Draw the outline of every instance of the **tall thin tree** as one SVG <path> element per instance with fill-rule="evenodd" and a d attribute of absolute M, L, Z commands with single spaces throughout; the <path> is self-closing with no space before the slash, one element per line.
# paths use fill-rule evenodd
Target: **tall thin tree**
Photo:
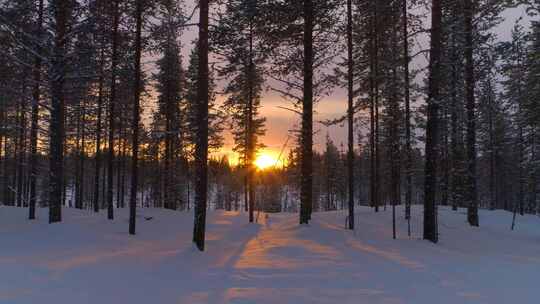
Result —
<path fill-rule="evenodd" d="M 29 203 L 29 219 L 31 220 L 35 219 L 35 210 L 37 198 L 37 190 L 36 192 L 38 169 L 37 171 L 38 159 L 38 153 L 37 149 L 38 133 L 39 107 L 39 103 L 41 96 L 41 77 L 42 61 L 39 55 L 35 56 L 34 67 L 34 81 L 31 116 L 30 145 L 30 151 L 31 149 L 29 176 L 30 182 L 29 196 L 30 194 Z M 36 24 L 36 37 L 38 41 L 37 48 L 37 53 L 40 53 L 40 41 L 42 36 L 44 13 L 44 0 L 39 0 L 38 5 L 38 16 Z"/>
<path fill-rule="evenodd" d="M 441 62 L 442 48 L 442 9 L 440 0 L 432 0 L 431 19 L 432 24 L 431 33 L 431 43 L 429 73 L 428 105 L 425 156 L 426 154 L 425 173 L 424 221 L 424 231 L 423 235 L 424 239 L 437 243 L 438 239 L 436 195 L 437 183 L 437 158 L 438 136 L 437 132 L 438 128 L 438 122 L 440 95 Z"/>
<path fill-rule="evenodd" d="M 49 198 L 49 223 L 60 222 L 62 219 L 62 213 L 64 182 L 64 158 L 65 116 L 64 87 L 66 75 L 66 55 L 69 36 L 68 29 L 73 7 L 73 1 L 69 0 L 53 0 L 49 2 L 51 9 L 54 22 L 53 30 L 55 34 L 53 48 L 53 56 L 51 62 L 51 76 L 50 74 L 51 89 L 50 134 L 50 148 L 49 155 L 50 159 Z"/>
<path fill-rule="evenodd" d="M 348 83 L 348 152 L 347 159 L 348 163 L 347 167 L 348 175 L 348 203 L 349 213 L 348 228 L 353 231 L 355 227 L 354 200 L 354 183 L 355 185 L 354 176 L 354 110 L 353 105 L 354 91 L 353 83 L 354 79 L 353 68 L 354 68 L 353 53 L 353 30 L 352 21 L 353 23 L 352 14 L 352 0 L 347 0 L 347 54 L 348 58 L 347 62 L 348 66 L 348 73 L 347 77 Z"/>
<path fill-rule="evenodd" d="M 140 97 L 142 89 L 141 72 L 142 37 L 143 0 L 137 0 L 136 3 L 135 17 L 136 23 L 135 42 L 134 73 L 134 82 L 133 86 L 134 92 L 132 125 L 132 159 L 131 182 L 130 189 L 129 212 L 129 234 L 134 235 L 136 231 L 136 218 L 137 196 L 139 181 L 139 140 L 140 118 Z M 111 151 L 114 148 L 110 147 Z"/>
<path fill-rule="evenodd" d="M 209 0 L 199 0 L 199 13 L 200 17 L 199 26 L 198 57 L 199 62 L 198 71 L 198 95 L 197 116 L 198 120 L 197 136 L 195 146 L 195 203 L 194 222 L 193 241 L 201 252 L 205 250 L 205 243 L 206 213 L 207 204 L 208 164 L 208 127 L 209 85 L 209 70 L 208 65 L 209 49 L 208 45 L 209 9 Z"/>
<path fill-rule="evenodd" d="M 405 171 L 406 178 L 405 187 L 405 217 L 408 224 L 408 235 L 411 236 L 411 216 L 412 194 L 412 162 L 411 139 L 411 123 L 410 100 L 410 76 L 409 65 L 410 61 L 409 48 L 408 13 L 408 5 L 407 0 L 402 0 L 402 7 L 403 55 L 404 90 L 405 108 L 405 151 L 406 156 Z"/>
<path fill-rule="evenodd" d="M 467 183 L 467 201 L 468 205 L 467 214 L 468 221 L 471 226 L 479 226 L 477 189 L 476 182 L 476 144 L 475 99 L 475 84 L 474 65 L 473 50 L 474 52 L 473 29 L 474 5 L 472 0 L 465 0 L 464 4 L 465 40 L 465 86 L 467 117 Z"/>
<path fill-rule="evenodd" d="M 301 199 L 300 224 L 308 224 L 311 217 L 311 210 L 313 198 L 312 196 L 313 188 L 313 4 L 311 0 L 304 0 L 303 6 L 304 22 L 304 52 L 303 85 L 302 115 L 301 140 Z"/>
<path fill-rule="evenodd" d="M 115 114 L 116 92 L 117 88 L 116 83 L 118 59 L 118 33 L 120 12 L 119 11 L 119 4 L 121 0 L 114 0 L 110 3 L 113 22 L 112 35 L 111 39 L 112 43 L 111 66 L 111 82 L 108 113 L 109 117 L 108 151 L 107 166 L 107 188 L 106 192 L 107 208 L 107 216 L 110 220 L 114 219 L 113 192 L 113 181 L 114 171 L 113 164 L 115 155 L 114 154 L 114 140 L 116 120 Z M 139 5 L 140 0 L 137 0 L 137 10 Z M 135 73 L 138 74 L 137 70 Z"/>

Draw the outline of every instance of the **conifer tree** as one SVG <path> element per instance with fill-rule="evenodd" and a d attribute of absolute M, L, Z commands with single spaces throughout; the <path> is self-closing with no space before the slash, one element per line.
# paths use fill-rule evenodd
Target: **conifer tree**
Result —
<path fill-rule="evenodd" d="M 62 196 L 64 184 L 64 141 L 65 131 L 64 127 L 65 111 L 65 87 L 67 46 L 69 39 L 70 26 L 72 21 L 72 11 L 75 4 L 71 1 L 54 0 L 49 2 L 49 9 L 54 21 L 53 30 L 55 34 L 51 67 L 49 78 L 51 82 L 50 86 L 51 102 L 50 125 L 49 129 L 50 143 L 49 153 L 50 161 L 50 175 L 49 180 L 50 184 L 49 197 L 49 223 L 61 222 L 62 216 L 62 207 L 63 203 Z"/>
<path fill-rule="evenodd" d="M 217 53 L 221 55 L 226 63 L 220 72 L 220 76 L 231 79 L 226 86 L 224 92 L 228 97 L 224 105 L 230 113 L 232 120 L 232 130 L 235 142 L 234 151 L 238 152 L 246 170 L 245 187 L 247 196 L 245 200 L 249 210 L 249 221 L 254 222 L 255 195 L 254 174 L 255 169 L 253 164 L 257 150 L 262 147 L 259 139 L 264 133 L 264 125 L 265 119 L 260 117 L 260 101 L 263 88 L 263 66 L 266 60 L 266 46 L 261 37 L 261 8 L 257 1 L 251 0 L 234 0 L 227 2 L 225 12 L 217 28 L 213 33 L 214 39 L 213 45 Z"/>
<path fill-rule="evenodd" d="M 431 42 L 429 74 L 428 104 L 426 138 L 426 146 L 425 151 L 426 155 L 425 174 L 424 220 L 424 231 L 423 238 L 437 244 L 438 240 L 437 208 L 435 200 L 436 190 L 437 170 L 436 166 L 438 139 L 437 131 L 438 127 L 438 122 L 440 95 L 441 62 L 442 40 L 442 12 L 441 1 L 437 0 L 433 0 L 431 11 Z"/>
<path fill-rule="evenodd" d="M 199 13 L 200 17 L 199 24 L 199 37 L 197 45 L 197 57 L 198 61 L 197 76 L 197 94 L 196 113 L 197 123 L 195 147 L 195 174 L 196 178 L 195 185 L 195 203 L 194 222 L 193 241 L 200 251 L 204 251 L 205 247 L 206 211 L 207 205 L 208 161 L 208 141 L 209 111 L 209 74 L 208 59 L 209 47 L 208 43 L 209 37 L 209 0 L 199 0 Z"/>
<path fill-rule="evenodd" d="M 270 77 L 283 85 L 284 89 L 273 87 L 273 89 L 292 101 L 294 106 L 292 110 L 301 116 L 301 124 L 298 143 L 300 147 L 300 224 L 307 224 L 311 218 L 313 203 L 313 132 L 314 128 L 313 111 L 314 104 L 334 86 L 336 82 L 334 75 L 329 71 L 325 70 L 335 59 L 338 53 L 340 36 L 335 30 L 338 24 L 337 12 L 340 8 L 339 1 L 329 1 L 315 0 L 295 1 L 288 0 L 284 1 L 268 1 L 265 7 L 267 26 L 267 33 L 268 41 L 271 47 L 273 64 Z"/>

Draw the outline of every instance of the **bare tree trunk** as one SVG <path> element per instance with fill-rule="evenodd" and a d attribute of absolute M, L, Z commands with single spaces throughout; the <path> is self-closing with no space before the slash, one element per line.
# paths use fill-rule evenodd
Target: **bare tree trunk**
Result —
<path fill-rule="evenodd" d="M 379 133 L 379 78 L 378 73 L 379 67 L 379 57 L 378 26 L 379 22 L 378 1 L 374 1 L 373 8 L 373 15 L 371 39 L 372 41 L 371 59 L 372 63 L 371 79 L 372 83 L 372 105 L 371 113 L 372 151 L 372 179 L 371 183 L 372 189 L 372 204 L 375 209 L 375 213 L 379 211 L 380 201 L 380 191 L 379 174 L 380 168 Z"/>
<path fill-rule="evenodd" d="M 120 202 L 121 196 L 121 188 L 120 190 L 121 182 L 121 174 L 123 158 L 122 154 L 122 150 L 124 145 L 125 139 L 125 133 L 123 132 L 123 128 L 121 124 L 119 127 L 117 139 L 118 143 L 117 142 L 118 150 L 116 164 L 116 183 L 117 187 L 116 196 L 116 204 L 117 208 L 121 208 L 122 207 Z M 123 119 L 123 115 L 121 114 L 120 113 L 120 117 L 121 121 Z"/>
<path fill-rule="evenodd" d="M 119 0 L 112 0 L 113 29 L 112 36 L 112 45 L 111 68 L 111 84 L 109 102 L 109 123 L 108 146 L 107 171 L 107 215 L 110 220 L 114 219 L 113 190 L 113 181 L 114 173 L 113 175 L 114 149 L 115 121 L 116 85 L 118 50 L 118 32 L 120 12 L 119 11 Z"/>
<path fill-rule="evenodd" d="M 468 210 L 467 215 L 468 221 L 471 226 L 479 226 L 478 209 L 476 178 L 476 144 L 475 109 L 475 96 L 474 94 L 475 84 L 473 50 L 473 23 L 474 9 L 472 0 L 466 0 L 464 4 L 465 36 L 465 82 L 467 113 L 467 135 L 468 177 L 468 189 L 467 194 Z"/>
<path fill-rule="evenodd" d="M 103 95 L 103 83 L 104 81 L 103 76 L 104 54 L 104 49 L 102 44 L 100 54 L 100 68 L 98 84 L 97 116 L 96 127 L 96 139 L 95 146 L 96 144 L 95 155 L 94 187 L 93 206 L 94 212 L 99 212 L 99 195 L 100 191 L 99 184 L 101 164 L 101 144 L 102 122 L 102 117 Z"/>
<path fill-rule="evenodd" d="M 16 156 L 17 158 L 16 181 L 16 203 L 18 207 L 23 207 L 24 203 L 24 192 L 23 188 L 24 184 L 24 166 L 26 159 L 26 103 L 27 105 L 26 96 L 26 71 L 25 74 L 22 78 L 22 89 L 21 87 L 22 96 L 19 101 L 18 106 L 19 106 L 18 111 L 17 142 L 18 152 Z"/>
<path fill-rule="evenodd" d="M 125 208 L 125 195 L 126 181 L 127 149 L 127 140 L 124 140 L 122 145 L 121 166 L 121 177 L 122 175 L 119 192 L 120 190 L 120 197 L 119 204 L 120 208 Z M 125 139 L 128 133 L 124 133 Z"/>
<path fill-rule="evenodd" d="M 488 100 L 488 113 L 489 135 L 489 158 L 490 162 L 489 169 L 489 183 L 490 209 L 495 210 L 497 205 L 495 192 L 496 178 L 496 172 L 495 157 L 496 153 L 495 149 L 496 149 L 494 142 L 494 119 L 493 103 L 491 95 L 487 96 Z"/>
<path fill-rule="evenodd" d="M 352 0 L 347 0 L 347 39 L 348 71 L 348 126 L 348 155 L 347 159 L 348 181 L 348 203 L 349 213 L 348 228 L 353 231 L 355 227 L 354 200 L 354 133 L 354 115 L 353 100 L 354 96 L 353 77 L 353 67 L 354 69 L 353 55 L 352 18 Z"/>
<path fill-rule="evenodd" d="M 436 204 L 437 175 L 438 123 L 438 114 L 440 98 L 441 55 L 442 51 L 442 12 L 440 0 L 433 0 L 431 16 L 432 20 L 430 62 L 429 88 L 428 95 L 428 111 L 426 137 L 426 145 L 425 186 L 424 219 L 424 239 L 437 243 L 438 239 L 437 209 Z"/>
<path fill-rule="evenodd" d="M 441 123 L 440 131 L 442 132 L 440 140 L 442 141 L 441 146 L 440 153 L 441 170 L 442 172 L 440 189 L 441 193 L 440 199 L 441 201 L 441 205 L 446 206 L 448 205 L 449 197 L 450 170 L 449 163 L 449 147 L 448 124 L 448 107 L 445 105 L 440 113 Z"/>
<path fill-rule="evenodd" d="M 304 77 L 303 92 L 302 115 L 301 149 L 302 153 L 301 158 L 301 199 L 300 224 L 308 224 L 311 217 L 313 182 L 313 125 L 313 4 L 311 0 L 304 0 Z"/>
<path fill-rule="evenodd" d="M 86 134 L 85 130 L 86 126 L 85 122 L 86 112 L 86 105 L 83 104 L 82 110 L 81 125 L 81 142 L 78 161 L 80 162 L 80 170 L 78 198 L 77 196 L 76 201 L 77 208 L 81 209 L 84 208 L 84 192 L 85 178 L 84 180 L 85 172 L 85 147 L 86 143 L 85 140 Z"/>
<path fill-rule="evenodd" d="M 453 63 L 451 69 L 450 92 L 451 101 L 450 116 L 451 141 L 450 174 L 450 189 L 452 204 L 452 210 L 457 211 L 458 209 L 458 171 L 460 167 L 459 162 L 461 161 L 460 152 L 460 148 L 462 144 L 461 136 L 459 135 L 458 124 L 458 109 L 457 105 L 458 101 L 457 94 L 457 76 L 458 78 L 457 68 L 455 62 L 457 62 L 457 55 L 455 49 L 455 35 L 452 35 L 452 47 L 451 62 Z"/>
<path fill-rule="evenodd" d="M 135 15 L 136 23 L 135 48 L 135 60 L 134 65 L 135 69 L 134 84 L 134 99 L 132 125 L 133 130 L 132 147 L 132 166 L 130 192 L 130 198 L 129 205 L 130 209 L 129 216 L 129 234 L 134 235 L 136 231 L 136 213 L 137 195 L 139 183 L 139 174 L 138 169 L 139 161 L 138 157 L 139 151 L 139 140 L 140 106 L 140 96 L 142 88 L 141 77 L 142 32 L 143 0 L 136 0 L 136 7 Z"/>
<path fill-rule="evenodd" d="M 207 204 L 208 164 L 207 165 L 208 155 L 208 129 L 209 81 L 208 54 L 209 53 L 208 38 L 209 10 L 209 0 L 199 0 L 200 15 L 199 30 L 198 53 L 199 62 L 198 69 L 198 90 L 197 121 L 199 122 L 197 130 L 197 135 L 195 151 L 195 204 L 193 241 L 200 251 L 204 251 L 205 247 L 206 212 Z"/>
<path fill-rule="evenodd" d="M 392 119 L 390 129 L 390 133 L 391 145 L 390 149 L 391 161 L 391 181 L 390 186 L 391 188 L 390 195 L 392 210 L 392 223 L 393 239 L 397 239 L 396 214 L 396 205 L 400 203 L 401 194 L 400 183 L 401 179 L 400 172 L 401 155 L 400 154 L 400 140 L 399 131 L 400 115 L 399 96 L 398 98 L 399 90 L 397 86 L 398 80 L 397 67 L 392 69 L 392 91 L 390 103 L 390 108 Z M 393 47 L 398 48 L 397 39 L 397 33 L 392 36 Z M 399 60 L 396 57 L 396 62 Z"/>
<path fill-rule="evenodd" d="M 411 124 L 410 101 L 410 74 L 409 67 L 410 61 L 409 48 L 408 17 L 408 7 L 407 0 L 402 0 L 402 14 L 403 46 L 403 57 L 404 81 L 405 117 L 406 146 L 405 148 L 406 158 L 405 169 L 406 179 L 405 202 L 405 218 L 408 224 L 408 236 L 411 237 L 411 227 L 410 223 L 411 217 L 412 193 L 412 161 L 411 138 Z"/>
<path fill-rule="evenodd" d="M 72 195 L 72 200 L 74 198 L 75 208 L 80 209 L 79 202 L 79 195 L 81 180 L 80 178 L 81 174 L 80 162 L 79 160 L 81 152 L 81 143 L 80 145 L 81 139 L 81 111 L 82 107 L 81 104 L 81 100 L 79 100 L 79 104 L 77 105 L 76 116 L 76 128 L 75 149 L 75 153 L 72 153 L 75 164 L 74 183 L 74 187 L 73 189 L 74 195 Z M 71 206 L 71 199 L 70 204 Z"/>
<path fill-rule="evenodd" d="M 252 20 L 250 20 L 249 37 L 249 61 L 248 84 L 249 88 L 248 105 L 247 141 L 246 144 L 248 160 L 247 166 L 248 166 L 247 182 L 249 206 L 249 222 L 253 224 L 254 220 L 255 194 L 253 178 L 255 169 L 253 164 L 254 160 L 254 152 L 255 154 L 253 127 L 253 98 L 254 100 L 253 87 L 254 68 L 253 61 L 253 31 Z"/>
<path fill-rule="evenodd" d="M 53 51 L 53 56 L 51 68 L 51 102 L 50 125 L 50 153 L 49 220 L 50 223 L 60 222 L 62 218 L 62 197 L 64 182 L 64 141 L 65 131 L 64 127 L 65 121 L 64 87 L 66 70 L 66 53 L 68 21 L 70 18 L 72 6 L 71 1 L 53 0 L 50 3 L 54 20 L 54 29 L 55 35 Z"/>
<path fill-rule="evenodd" d="M 35 212 L 37 197 L 37 193 L 36 189 L 37 185 L 37 171 L 38 160 L 37 145 L 38 133 L 39 111 L 39 102 L 41 93 L 40 89 L 41 81 L 41 70 L 42 62 L 40 56 L 35 56 L 34 67 L 34 76 L 33 99 L 31 114 L 30 146 L 30 161 L 29 176 L 30 180 L 29 199 L 29 220 L 35 219 Z M 39 0 L 38 5 L 38 10 L 37 31 L 36 36 L 39 42 L 42 36 L 44 8 L 44 0 Z M 39 43 L 37 50 L 38 54 L 41 50 Z"/>

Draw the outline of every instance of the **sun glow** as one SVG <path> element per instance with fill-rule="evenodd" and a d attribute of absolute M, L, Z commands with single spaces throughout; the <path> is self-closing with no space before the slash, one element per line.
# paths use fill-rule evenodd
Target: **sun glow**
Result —
<path fill-rule="evenodd" d="M 264 170 L 273 167 L 278 166 L 280 162 L 276 157 L 268 153 L 262 153 L 261 155 L 260 153 L 254 163 L 257 168 L 261 170 Z"/>

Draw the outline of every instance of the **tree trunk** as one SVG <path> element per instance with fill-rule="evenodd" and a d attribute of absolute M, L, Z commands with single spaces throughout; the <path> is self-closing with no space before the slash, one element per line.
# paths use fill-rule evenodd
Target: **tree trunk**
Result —
<path fill-rule="evenodd" d="M 405 118 L 406 154 L 405 172 L 406 176 L 405 203 L 405 218 L 408 224 L 408 236 L 411 237 L 411 227 L 410 223 L 411 217 L 412 193 L 412 161 L 411 138 L 411 124 L 410 101 L 410 74 L 409 67 L 410 61 L 409 48 L 408 17 L 408 9 L 407 0 L 402 0 L 402 14 L 403 46 L 403 54 L 404 84 L 405 114 Z"/>
<path fill-rule="evenodd" d="M 102 119 L 103 91 L 103 83 L 104 81 L 103 76 L 104 54 L 104 49 L 102 44 L 100 54 L 100 69 L 98 83 L 98 91 L 97 110 L 96 133 L 96 139 L 95 146 L 96 144 L 95 155 L 94 187 L 93 206 L 94 212 L 99 212 L 99 194 L 100 190 L 99 186 L 101 163 L 101 143 L 102 123 Z"/>
<path fill-rule="evenodd" d="M 464 4 L 465 38 L 465 81 L 467 117 L 467 160 L 468 158 L 467 175 L 468 186 L 467 197 L 468 206 L 467 215 L 468 221 L 471 226 L 479 226 L 478 209 L 476 178 L 476 144 L 475 109 L 475 97 L 474 93 L 475 85 L 473 52 L 473 23 L 474 9 L 472 0 L 466 0 Z"/>
<path fill-rule="evenodd" d="M 354 200 L 354 123 L 354 115 L 353 100 L 354 96 L 353 77 L 353 67 L 354 69 L 353 55 L 352 18 L 352 0 L 347 0 L 347 33 L 348 77 L 348 133 L 348 155 L 347 159 L 348 181 L 348 203 L 349 213 L 348 228 L 353 231 L 355 227 Z"/>
<path fill-rule="evenodd" d="M 67 34 L 68 23 L 70 19 L 72 5 L 71 1 L 54 0 L 50 2 L 55 22 L 54 27 L 55 36 L 53 50 L 53 56 L 51 68 L 51 95 L 50 132 L 50 152 L 49 219 L 50 223 L 60 222 L 62 218 L 62 209 L 63 202 L 62 198 L 64 182 L 64 141 L 65 131 L 64 127 L 65 121 L 64 87 L 66 70 L 66 56 Z"/>
<path fill-rule="evenodd" d="M 82 110 L 81 133 L 81 147 L 79 156 L 80 168 L 81 172 L 80 173 L 80 182 L 79 197 L 77 198 L 78 204 L 78 208 L 80 209 L 84 208 L 84 202 L 85 170 L 85 160 L 86 130 L 86 122 L 85 124 L 86 116 L 86 105 L 83 104 Z"/>
<path fill-rule="evenodd" d="M 124 140 L 122 145 L 121 166 L 121 177 L 122 175 L 119 192 L 120 190 L 120 199 L 118 203 L 119 203 L 120 208 L 125 208 L 125 197 L 126 181 L 126 177 L 127 155 L 127 140 Z M 124 133 L 125 138 L 127 138 L 127 133 Z"/>
<path fill-rule="evenodd" d="M 38 172 L 37 168 L 38 162 L 37 141 L 38 137 L 39 107 L 39 102 L 41 93 L 40 89 L 41 81 L 41 68 L 42 62 L 40 56 L 35 56 L 34 67 L 34 75 L 33 100 L 31 114 L 30 146 L 30 161 L 29 176 L 30 180 L 29 199 L 29 220 L 35 219 L 35 211 L 37 199 L 37 193 L 36 189 L 37 185 L 37 176 Z M 44 4 L 44 0 L 39 0 L 38 7 L 38 15 L 36 36 L 39 42 L 42 35 L 43 27 Z M 41 50 L 40 48 L 38 44 L 37 50 L 38 54 Z M 1 145 L 1 139 L 0 141 L 0 147 Z"/>
<path fill-rule="evenodd" d="M 250 223 L 254 223 L 255 194 L 254 183 L 253 179 L 255 167 L 253 166 L 255 150 L 254 142 L 255 138 L 253 127 L 253 99 L 254 101 L 253 86 L 254 69 L 253 58 L 253 20 L 250 20 L 249 33 L 249 57 L 248 80 L 249 91 L 248 102 L 247 133 L 248 133 L 246 145 L 248 158 L 248 188 L 249 210 L 249 219 Z"/>
<path fill-rule="evenodd" d="M 311 0 L 304 0 L 304 67 L 303 74 L 304 78 L 303 91 L 302 114 L 301 151 L 302 151 L 301 162 L 301 199 L 300 224 L 308 224 L 311 217 L 313 182 L 313 168 L 312 164 L 313 158 L 313 83 L 313 4 Z"/>
<path fill-rule="evenodd" d="M 196 144 L 195 151 L 195 204 L 193 241 L 200 251 L 204 251 L 205 247 L 206 212 L 207 204 L 208 164 L 208 117 L 209 95 L 209 79 L 208 56 L 209 49 L 208 42 L 209 6 L 209 0 L 199 0 L 200 15 L 199 30 L 198 53 L 199 62 L 198 69 L 198 79 L 197 98 L 198 102 L 197 109 L 197 119 L 198 123 Z"/>
<path fill-rule="evenodd" d="M 136 208 L 139 177 L 138 172 L 139 137 L 140 109 L 140 96 L 142 88 L 141 77 L 142 30 L 143 0 L 136 0 L 136 6 L 135 17 L 136 21 L 135 50 L 135 58 L 134 66 L 135 70 L 134 81 L 134 99 L 132 125 L 133 138 L 132 139 L 132 165 L 129 208 L 129 234 L 134 235 L 136 230 Z"/>
<path fill-rule="evenodd" d="M 112 39 L 111 72 L 111 84 L 109 102 L 109 123 L 108 146 L 107 171 L 107 214 L 109 220 L 114 219 L 113 190 L 113 181 L 114 173 L 113 175 L 114 149 L 115 121 L 116 86 L 118 50 L 118 32 L 120 12 L 119 11 L 119 0 L 113 0 L 111 4 L 112 6 L 113 26 Z M 137 0 L 138 4 L 139 0 Z"/>
<path fill-rule="evenodd" d="M 438 130 L 438 113 L 440 98 L 441 55 L 442 49 L 442 13 L 440 0 L 433 0 L 431 16 L 432 20 L 430 62 L 429 88 L 428 95 L 428 110 L 426 136 L 426 144 L 425 185 L 424 218 L 424 239 L 437 243 L 438 238 L 436 197 L 437 181 L 437 160 L 438 138 L 437 132 Z"/>
<path fill-rule="evenodd" d="M 462 145 L 461 135 L 458 129 L 458 105 L 457 90 L 458 74 L 456 65 L 457 59 L 457 55 L 455 49 L 455 33 L 452 36 L 452 50 L 451 59 L 452 65 L 451 69 L 450 92 L 451 103 L 450 110 L 450 124 L 451 134 L 450 139 L 451 143 L 450 172 L 450 190 L 452 205 L 452 210 L 457 211 L 458 209 L 458 202 L 459 198 L 458 193 L 458 184 L 460 177 L 458 177 L 458 170 L 460 173 L 461 152 L 460 148 Z"/>
<path fill-rule="evenodd" d="M 495 161 L 496 149 L 494 142 L 494 136 L 495 138 L 494 129 L 494 117 L 493 103 L 491 96 L 487 96 L 488 100 L 488 113 L 489 135 L 489 163 L 490 161 L 489 170 L 489 191 L 490 203 L 489 207 L 491 210 L 495 210 L 497 205 L 495 192 L 496 178 L 496 165 Z M 491 87 L 489 91 L 491 94 Z"/>
<path fill-rule="evenodd" d="M 379 138 L 379 83 L 378 74 L 379 64 L 378 60 L 379 54 L 378 29 L 378 1 L 374 1 L 373 8 L 371 36 L 370 40 L 372 44 L 370 57 L 371 65 L 371 107 L 370 111 L 371 123 L 371 148 L 372 152 L 371 169 L 371 196 L 372 205 L 375 209 L 375 213 L 379 211 L 380 199 L 379 171 L 380 167 Z"/>
<path fill-rule="evenodd" d="M 79 104 L 77 105 L 76 116 L 76 129 L 75 148 L 75 152 L 73 156 L 72 156 L 74 160 L 75 164 L 74 189 L 74 195 L 71 197 L 74 198 L 75 208 L 80 209 L 79 193 L 80 191 L 81 177 L 80 179 L 81 173 L 80 162 L 79 160 L 81 152 L 81 122 L 82 118 L 81 111 L 82 107 L 79 99 Z M 71 205 L 71 199 L 70 202 Z"/>
<path fill-rule="evenodd" d="M 18 117 L 17 144 L 18 148 L 17 159 L 16 182 L 16 201 L 17 207 L 23 207 L 25 198 L 23 189 L 24 183 L 24 166 L 26 159 L 26 103 L 27 105 L 26 96 L 26 72 L 22 79 L 22 86 L 21 90 L 22 96 L 19 101 Z"/>

